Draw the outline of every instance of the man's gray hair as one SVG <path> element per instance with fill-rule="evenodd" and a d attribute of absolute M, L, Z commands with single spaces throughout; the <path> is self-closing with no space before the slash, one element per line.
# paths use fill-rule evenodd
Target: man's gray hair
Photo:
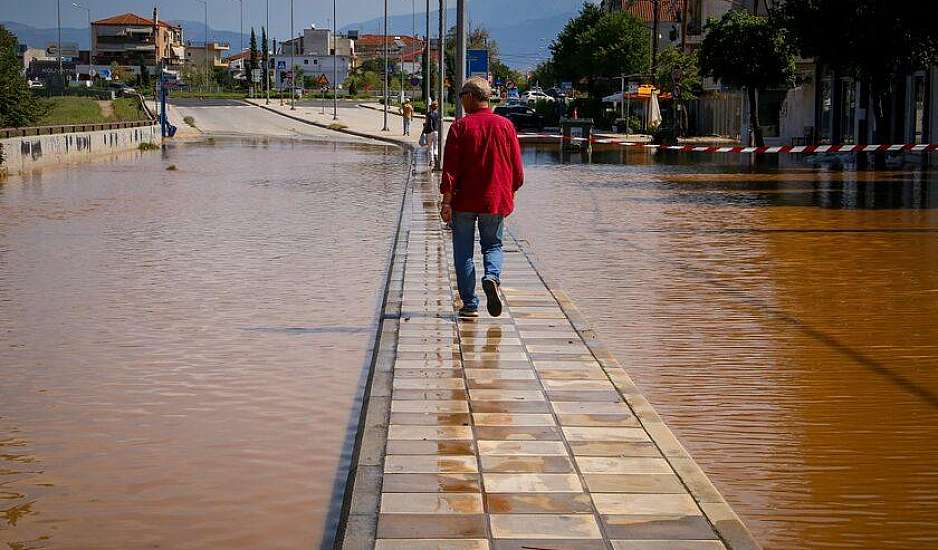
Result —
<path fill-rule="evenodd" d="M 468 79 L 463 85 L 459 95 L 468 94 L 480 101 L 488 101 L 492 95 L 492 91 L 488 81 L 484 78 L 476 76 Z"/>

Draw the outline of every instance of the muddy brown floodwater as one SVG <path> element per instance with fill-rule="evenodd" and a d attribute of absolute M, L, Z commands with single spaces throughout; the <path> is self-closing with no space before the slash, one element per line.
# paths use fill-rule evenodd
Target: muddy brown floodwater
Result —
<path fill-rule="evenodd" d="M 694 166 L 686 156 L 632 156 L 621 166 L 618 153 L 596 156 L 610 164 L 560 165 L 553 149 L 527 149 L 527 178 L 511 230 L 525 241 L 544 271 L 567 290 L 666 421 L 767 548 L 938 548 L 938 173 L 916 171 L 860 172 L 790 162 L 782 171 L 768 158 L 753 166 L 739 157 L 698 156 Z"/>
<path fill-rule="evenodd" d="M 13 548 L 178 549 L 239 548 L 314 548 L 330 541 L 357 421 L 356 408 L 371 347 L 402 190 L 401 156 L 394 150 L 308 142 L 219 141 L 215 143 L 172 147 L 166 152 L 48 172 L 26 180 L 12 179 L 0 186 L 0 546 Z"/>

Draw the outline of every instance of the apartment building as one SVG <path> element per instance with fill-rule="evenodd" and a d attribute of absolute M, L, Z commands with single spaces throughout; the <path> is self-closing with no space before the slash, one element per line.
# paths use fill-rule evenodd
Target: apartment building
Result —
<path fill-rule="evenodd" d="M 109 65 L 115 62 L 119 65 L 136 67 L 142 65 L 150 67 L 162 64 L 166 66 L 177 66 L 183 64 L 186 58 L 183 42 L 183 32 L 181 27 L 159 20 L 158 12 L 154 9 L 154 17 L 150 19 L 130 13 L 122 14 L 92 22 L 92 36 L 91 59 L 93 65 Z"/>

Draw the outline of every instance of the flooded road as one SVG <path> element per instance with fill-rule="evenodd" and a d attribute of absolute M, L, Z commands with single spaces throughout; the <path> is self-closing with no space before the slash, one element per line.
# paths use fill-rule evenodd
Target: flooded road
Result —
<path fill-rule="evenodd" d="M 357 420 L 356 403 L 366 371 L 402 189 L 401 156 L 394 149 L 246 139 L 180 146 L 136 158 L 101 162 L 0 184 L 0 546 L 7 548 L 315 548 L 331 539 Z"/>
<path fill-rule="evenodd" d="M 612 164 L 558 165 L 554 151 L 528 148 L 528 173 L 511 226 L 546 273 L 571 295 L 642 390 L 766 548 L 938 548 L 938 304 L 938 175 L 905 171 L 856 173 L 795 163 L 780 171 L 769 158 L 752 168 L 744 158 L 673 155 L 663 162 L 643 153 L 620 166 L 619 152 L 605 157 Z"/>

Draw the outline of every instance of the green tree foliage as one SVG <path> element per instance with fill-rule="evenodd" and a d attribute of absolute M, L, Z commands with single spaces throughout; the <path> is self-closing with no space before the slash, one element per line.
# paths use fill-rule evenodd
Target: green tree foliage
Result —
<path fill-rule="evenodd" d="M 577 17 L 568 22 L 551 45 L 554 76 L 586 84 L 592 94 L 599 95 L 614 88 L 614 84 L 610 79 L 625 74 L 633 74 L 646 71 L 648 67 L 649 46 L 648 31 L 644 24 L 631 14 L 623 11 L 604 14 L 596 5 L 586 3 Z"/>
<path fill-rule="evenodd" d="M 511 70 L 500 59 L 500 53 L 498 45 L 485 27 L 479 26 L 471 30 L 467 39 L 467 49 L 488 49 L 489 70 L 494 78 L 509 78 Z M 445 49 L 446 78 L 449 84 L 449 93 L 454 94 L 455 79 L 456 27 L 452 26 L 447 33 Z"/>
<path fill-rule="evenodd" d="M 659 54 L 656 81 L 661 90 L 676 96 L 678 100 L 685 102 L 695 99 L 701 91 L 702 82 L 699 72 L 698 57 L 696 52 L 685 53 L 673 46 L 669 46 Z"/>
<path fill-rule="evenodd" d="M 250 82 L 251 74 L 253 69 L 258 68 L 258 57 L 259 59 L 257 39 L 253 26 L 251 29 L 249 45 L 249 57 L 248 62 L 246 65 L 246 76 Z"/>
<path fill-rule="evenodd" d="M 703 75 L 712 77 L 728 86 L 746 89 L 749 97 L 750 125 L 757 146 L 764 146 L 764 141 L 758 117 L 757 90 L 790 86 L 796 73 L 794 54 L 787 40 L 787 32 L 767 17 L 756 16 L 741 10 L 731 10 L 718 21 L 708 21 L 708 33 L 701 46 L 699 56 L 700 68 Z"/>
<path fill-rule="evenodd" d="M 47 109 L 40 101 L 31 94 L 26 79 L 22 72 L 22 62 L 16 57 L 17 38 L 0 24 L 0 127 L 19 127 L 33 124 L 44 115 Z"/>
<path fill-rule="evenodd" d="M 546 60 L 539 63 L 530 73 L 529 81 L 534 82 L 543 87 L 556 84 L 562 79 L 558 77 L 554 62 L 551 60 Z"/>
<path fill-rule="evenodd" d="M 804 57 L 813 57 L 826 66 L 869 82 L 876 125 L 877 142 L 886 143 L 892 141 L 887 122 L 890 116 L 891 98 L 897 91 L 894 85 L 897 77 L 938 63 L 938 33 L 935 29 L 935 23 L 938 19 L 938 3 L 931 0 L 900 2 L 889 0 L 784 0 L 776 13 L 790 33 L 795 45 Z"/>
<path fill-rule="evenodd" d="M 262 86 L 266 86 L 269 81 L 269 51 L 270 53 L 267 34 L 266 27 L 262 27 L 262 31 L 261 46 L 262 50 L 261 54 L 262 58 L 262 76 L 263 82 Z"/>

